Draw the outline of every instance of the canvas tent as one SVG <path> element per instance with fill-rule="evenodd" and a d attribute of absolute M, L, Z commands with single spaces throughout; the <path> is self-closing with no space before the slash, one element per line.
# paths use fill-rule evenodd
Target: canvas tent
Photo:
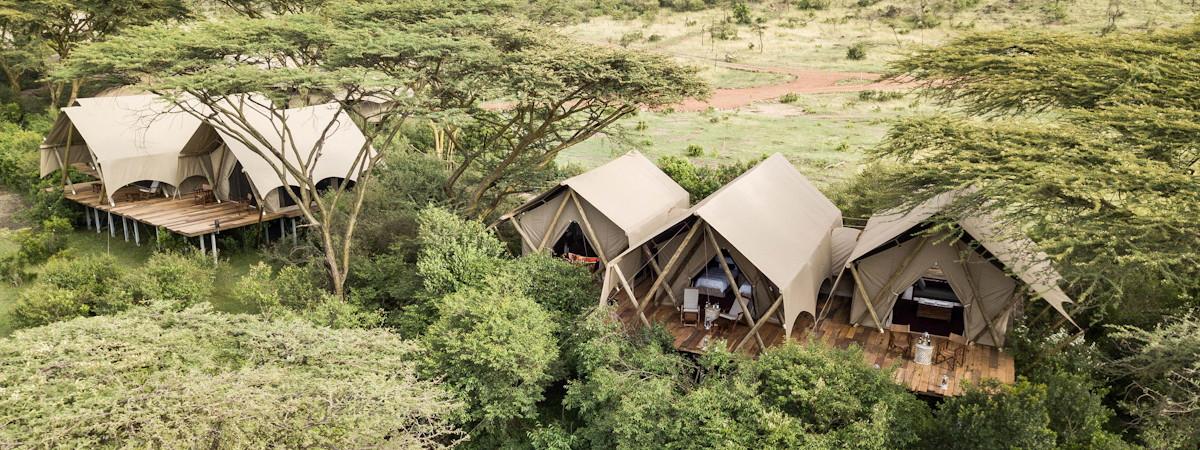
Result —
<path fill-rule="evenodd" d="M 363 134 L 335 104 L 288 109 L 275 116 L 261 109 L 248 108 L 245 115 L 256 133 L 265 140 L 256 147 L 271 149 L 266 152 L 256 152 L 231 136 L 236 130 L 221 130 L 155 95 L 148 94 L 78 99 L 76 106 L 64 108 L 40 149 L 40 170 L 43 177 L 65 165 L 82 163 L 94 168 L 110 204 L 115 204 L 113 193 L 122 187 L 141 180 L 165 184 L 163 193 L 187 193 L 204 183 L 212 186 L 219 200 L 246 200 L 245 194 L 251 194 L 255 202 L 272 211 L 280 206 L 280 187 L 286 184 L 295 185 L 295 177 L 289 173 L 285 184 L 266 159 L 285 153 L 293 162 L 303 158 L 312 158 L 310 177 L 315 180 L 330 178 L 355 180 L 360 171 L 355 170 L 356 157 L 365 142 Z M 283 129 L 289 130 L 287 140 L 279 137 Z M 323 139 L 320 151 L 316 152 L 316 144 Z M 336 126 L 325 129 L 330 122 Z"/>
<path fill-rule="evenodd" d="M 962 235 L 950 230 L 929 230 L 930 219 L 947 209 L 959 194 L 955 191 L 936 196 L 908 211 L 897 211 L 872 217 L 859 238 L 845 265 L 856 283 L 850 313 L 852 323 L 882 328 L 892 323 L 894 308 L 900 298 L 908 293 L 908 289 L 933 270 L 945 279 L 961 308 L 963 334 L 971 342 L 1001 347 L 1012 318 L 1027 293 L 1045 300 L 1066 317 L 1063 304 L 1072 301 L 1057 285 L 1061 278 L 1030 239 L 1002 234 L 986 214 L 969 215 L 956 221 Z"/>
<path fill-rule="evenodd" d="M 751 330 L 734 348 L 740 348 L 752 335 L 763 345 L 757 332 L 763 322 L 778 320 L 789 335 L 796 319 L 803 312 L 814 314 L 819 287 L 833 272 L 833 236 L 843 223 L 840 211 L 781 155 L 777 154 L 766 159 L 696 205 L 686 215 L 651 234 L 607 264 L 603 300 L 607 299 L 613 289 L 622 289 L 629 293 L 643 323 L 649 323 L 642 312 L 651 301 L 663 301 L 661 294 L 676 298 L 691 284 L 699 282 L 698 275 L 718 278 L 706 280 L 721 285 L 721 277 L 732 290 L 742 311 L 750 311 L 742 317 Z M 654 255 L 654 260 L 661 269 L 648 290 L 639 298 L 633 298 L 633 289 L 622 259 L 647 249 Z"/>
<path fill-rule="evenodd" d="M 586 249 L 574 248 L 570 251 L 586 251 L 604 263 L 627 249 L 630 242 L 640 241 L 650 232 L 685 213 L 689 205 L 689 194 L 643 155 L 636 151 L 630 152 L 588 172 L 566 179 L 557 186 L 535 197 L 502 218 L 510 221 L 522 237 L 523 252 L 527 253 L 549 249 L 562 249 L 556 244 L 572 233 L 585 239 Z M 628 258 L 625 264 L 631 268 L 642 264 L 641 255 L 635 255 Z"/>

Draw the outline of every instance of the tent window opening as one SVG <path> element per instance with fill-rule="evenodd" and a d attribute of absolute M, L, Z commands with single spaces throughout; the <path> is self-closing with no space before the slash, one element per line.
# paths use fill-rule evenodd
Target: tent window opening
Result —
<path fill-rule="evenodd" d="M 719 306 L 721 313 L 729 313 L 736 302 L 734 287 L 729 285 L 729 280 L 715 255 L 699 272 L 692 277 L 690 286 L 697 289 L 700 294 L 701 305 L 715 304 Z M 732 257 L 723 251 L 722 255 L 738 286 L 736 287 L 743 297 L 750 300 L 752 291 L 751 285 L 745 278 Z M 747 303 L 753 309 L 753 300 Z"/>
<path fill-rule="evenodd" d="M 564 233 L 553 246 L 553 254 L 573 262 L 591 265 L 598 267 L 600 261 L 597 253 L 593 245 L 587 238 L 584 232 L 578 223 L 572 221 L 568 226 Z"/>
<path fill-rule="evenodd" d="M 893 324 L 910 325 L 913 332 L 927 332 L 933 335 L 947 336 L 952 333 L 960 335 L 964 334 L 964 307 L 945 277 L 940 275 L 940 270 L 933 269 L 900 294 L 893 310 Z"/>

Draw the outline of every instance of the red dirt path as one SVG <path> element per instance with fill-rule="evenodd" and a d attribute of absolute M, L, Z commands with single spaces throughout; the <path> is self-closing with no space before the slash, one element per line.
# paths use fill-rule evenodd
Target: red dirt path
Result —
<path fill-rule="evenodd" d="M 875 73 L 859 72 L 844 72 L 794 69 L 777 67 L 769 67 L 730 63 L 718 63 L 722 67 L 737 70 L 786 74 L 793 77 L 791 81 L 779 84 L 746 88 L 714 89 L 712 96 L 705 101 L 689 99 L 674 107 L 675 111 L 702 111 L 711 107 L 717 109 L 735 109 L 757 102 L 775 99 L 789 93 L 806 94 L 848 92 L 857 92 L 867 90 L 894 90 L 909 87 L 902 83 L 887 81 L 879 81 L 880 75 Z"/>

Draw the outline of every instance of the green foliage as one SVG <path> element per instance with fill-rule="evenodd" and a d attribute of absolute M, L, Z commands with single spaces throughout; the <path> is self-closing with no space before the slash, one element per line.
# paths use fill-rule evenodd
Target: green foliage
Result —
<path fill-rule="evenodd" d="M 317 325 L 335 328 L 369 328 L 377 326 L 382 322 L 382 317 L 374 310 L 361 304 L 355 296 L 345 301 L 329 294 L 318 284 L 319 272 L 310 267 L 289 265 L 281 267 L 276 273 L 268 264 L 261 262 L 251 267 L 247 274 L 237 281 L 233 294 L 235 299 L 242 304 L 253 305 L 265 316 L 281 320 L 302 319 Z"/>
<path fill-rule="evenodd" d="M 693 203 L 706 197 L 761 161 L 765 156 L 757 159 L 720 165 L 716 167 L 698 166 L 685 159 L 671 156 L 664 156 L 658 160 L 659 167 L 669 176 L 682 187 L 689 192 Z"/>
<path fill-rule="evenodd" d="M 300 447 L 349 448 L 392 446 L 399 448 L 440 448 L 462 436 L 448 421 L 461 408 L 439 384 L 418 380 L 414 365 L 416 345 L 384 331 L 334 330 L 301 322 L 272 322 L 251 316 L 214 313 L 199 307 L 177 312 L 139 308 L 122 315 L 77 320 L 24 331 L 0 342 L 0 382 L 9 394 L 0 399 L 0 414 L 7 418 L 0 427 L 0 439 L 36 447 L 103 447 L 226 448 Z"/>
<path fill-rule="evenodd" d="M 1107 366 L 1110 375 L 1129 383 L 1131 389 L 1122 396 L 1122 406 L 1133 415 L 1142 431 L 1141 438 L 1146 445 L 1152 448 L 1195 448 L 1200 445 L 1200 381 L 1200 321 L 1193 315 L 1170 318 L 1150 330 L 1131 326 L 1115 326 L 1111 336 L 1121 348 L 1123 355 Z"/>
<path fill-rule="evenodd" d="M 935 413 L 936 425 L 926 439 L 927 448 L 951 450 L 958 449 L 997 448 L 1052 448 L 1055 443 L 1055 433 L 1049 428 L 1050 420 L 1045 404 L 1047 388 L 1022 380 L 1013 385 L 1004 385 L 992 380 L 968 388 L 965 394 L 947 399 Z"/>
<path fill-rule="evenodd" d="M 465 287 L 476 286 L 490 275 L 497 273 L 502 263 L 501 256 L 506 254 L 505 247 L 482 222 L 471 220 L 465 220 L 443 208 L 431 207 L 422 210 L 418 217 L 419 230 L 418 235 L 421 247 L 416 266 L 422 278 L 426 294 L 434 298 L 455 292 Z"/>
<path fill-rule="evenodd" d="M 175 308 L 180 309 L 209 300 L 213 293 L 216 271 L 212 263 L 201 254 L 193 252 L 186 253 L 160 252 L 151 256 L 144 265 L 132 274 L 130 281 L 134 298 L 141 303 L 163 302 L 171 304 Z"/>
<path fill-rule="evenodd" d="M 732 0 L 730 6 L 732 17 L 735 23 L 745 25 L 753 24 L 753 18 L 749 8 L 745 1 L 739 0 Z"/>
<path fill-rule="evenodd" d="M 442 377 L 450 388 L 467 404 L 467 420 L 484 428 L 490 433 L 503 435 L 515 421 L 534 419 L 536 412 L 535 405 L 543 399 L 543 391 L 552 378 L 552 369 L 558 354 L 554 333 L 555 326 L 546 310 L 521 292 L 521 287 L 501 278 L 492 278 L 484 285 L 461 290 L 442 298 L 439 307 L 439 317 L 429 328 L 423 339 L 428 350 L 423 363 L 430 376 Z"/>
<path fill-rule="evenodd" d="M 685 150 L 685 155 L 689 157 L 701 157 L 704 155 L 705 151 L 704 147 L 700 145 L 696 144 L 689 144 Z"/>
<path fill-rule="evenodd" d="M 39 171 L 38 148 L 44 136 L 39 132 L 25 129 L 13 123 L 0 123 L 0 185 L 11 191 L 24 192 L 37 185 Z"/>
<path fill-rule="evenodd" d="M 56 217 L 43 221 L 39 229 L 28 228 L 19 230 L 14 234 L 13 239 L 19 248 L 16 253 L 0 259 L 0 268 L 13 284 L 21 284 L 28 276 L 26 269 L 36 264 L 40 264 L 61 251 L 66 247 L 66 236 L 73 229 L 70 223 L 66 218 Z"/>
<path fill-rule="evenodd" d="M 862 42 L 855 42 L 848 47 L 846 53 L 846 58 L 850 60 L 862 60 L 866 58 L 866 43 Z"/>
<path fill-rule="evenodd" d="M 637 30 L 623 34 L 620 38 L 619 43 L 622 47 L 627 47 L 632 44 L 642 41 L 644 38 L 644 34 L 640 30 Z"/>
<path fill-rule="evenodd" d="M 823 10 L 829 8 L 831 1 L 829 0 L 792 0 L 790 5 L 802 10 Z"/>
<path fill-rule="evenodd" d="M 21 292 L 13 311 L 13 322 L 18 328 L 38 326 L 79 316 L 90 316 L 110 314 L 121 311 L 132 305 L 134 300 L 130 292 L 129 275 L 113 256 L 102 254 L 75 255 L 64 254 L 52 259 L 44 265 L 35 284 Z"/>
<path fill-rule="evenodd" d="M 800 100 L 800 96 L 793 92 L 788 92 L 779 98 L 779 102 L 785 104 L 789 104 L 794 103 Z"/>
<path fill-rule="evenodd" d="M 902 99 L 905 95 L 905 92 L 901 91 L 864 90 L 859 92 L 858 97 L 859 101 L 883 102 Z"/>
<path fill-rule="evenodd" d="M 553 315 L 554 323 L 569 323 L 594 304 L 599 297 L 599 291 L 594 278 L 588 269 L 551 256 L 545 253 L 534 253 L 509 261 L 505 267 L 506 276 L 515 283 L 524 287 L 523 291 L 527 297 L 535 301 Z"/>

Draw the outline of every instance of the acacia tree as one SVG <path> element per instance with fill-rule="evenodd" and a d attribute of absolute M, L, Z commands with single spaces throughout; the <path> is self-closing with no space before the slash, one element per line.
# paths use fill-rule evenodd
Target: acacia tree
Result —
<path fill-rule="evenodd" d="M 671 86 L 696 86 L 691 72 L 653 57 L 615 53 L 609 59 L 642 78 L 613 78 L 612 69 L 592 68 L 583 47 L 520 21 L 503 17 L 504 2 L 375 2 L 327 7 L 313 13 L 199 24 L 184 29 L 164 26 L 138 29 L 79 51 L 57 75 L 60 79 L 107 76 L 157 92 L 241 142 L 269 162 L 285 184 L 301 184 L 296 192 L 285 189 L 318 236 L 333 292 L 342 295 L 351 260 L 351 243 L 366 189 L 348 190 L 344 183 L 319 196 L 311 172 L 312 159 L 299 156 L 337 150 L 288 148 L 290 131 L 285 125 L 265 134 L 252 125 L 258 115 L 283 121 L 294 106 L 331 102 L 338 107 L 338 118 L 326 125 L 325 133 L 349 119 L 363 128 L 368 144 L 357 150 L 355 169 L 344 178 L 357 175 L 358 185 L 369 186 L 371 169 L 385 153 L 371 148 L 410 150 L 410 144 L 399 134 L 405 121 L 413 118 L 471 123 L 485 101 L 536 94 L 559 100 L 549 113 L 544 99 L 522 99 L 524 117 L 551 117 L 527 133 L 520 152 L 503 161 L 480 182 L 487 185 L 517 170 L 528 149 L 549 143 L 558 123 L 576 119 L 584 112 L 600 111 L 580 137 L 612 122 L 615 113 L 627 113 L 640 102 L 679 97 L 682 91 Z M 537 65 L 554 66 L 544 55 L 558 55 L 576 78 L 591 76 L 599 81 L 556 85 L 552 76 L 534 77 Z M 386 106 L 367 110 L 358 107 L 368 102 Z M 491 142 L 477 151 L 481 154 L 498 145 Z M 512 129 L 528 126 L 519 120 L 512 120 Z M 553 145 L 554 154 L 567 145 Z M 322 138 L 314 146 L 324 147 Z"/>
<path fill-rule="evenodd" d="M 973 185 L 976 195 L 963 201 L 962 209 L 988 209 L 1011 229 L 1027 231 L 1059 264 L 1078 301 L 1074 313 L 1095 322 L 1136 300 L 1142 310 L 1175 305 L 1200 293 L 1200 241 L 1194 237 L 1200 228 L 1200 185 L 1196 173 L 1199 152 L 1194 137 L 1200 122 L 1200 100 L 1188 93 L 1200 90 L 1200 57 L 1194 50 L 1200 27 L 1195 25 L 1180 30 L 1150 34 L 1097 37 L 1062 34 L 981 34 L 963 38 L 938 48 L 924 50 L 894 64 L 892 77 L 920 83 L 923 95 L 990 120 L 966 120 L 928 116 L 898 122 L 872 157 L 879 162 L 901 162 L 897 168 L 878 175 L 909 203 L 940 192 Z"/>
<path fill-rule="evenodd" d="M 13 28 L 19 32 L 12 38 L 25 43 L 34 39 L 41 46 L 50 50 L 57 61 L 65 61 L 81 45 L 102 40 L 130 27 L 149 24 L 162 21 L 189 19 L 191 12 L 183 0 L 0 0 L 0 16 L 13 21 Z M 67 105 L 77 97 L 82 82 L 80 78 L 50 80 L 51 106 L 61 106 L 60 101 L 64 85 L 71 84 Z"/>

